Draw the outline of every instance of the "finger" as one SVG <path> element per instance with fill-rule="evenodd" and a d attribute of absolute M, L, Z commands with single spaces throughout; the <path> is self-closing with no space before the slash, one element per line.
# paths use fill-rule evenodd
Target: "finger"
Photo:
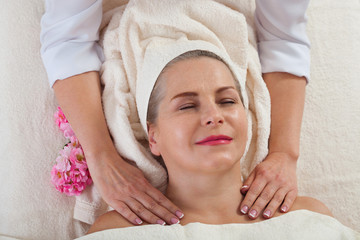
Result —
<path fill-rule="evenodd" d="M 250 209 L 249 213 L 249 217 L 252 219 L 256 219 L 259 215 L 260 212 L 263 211 L 263 210 L 273 197 L 276 192 L 278 188 L 278 186 L 274 184 L 268 184 L 263 190 L 260 194 L 253 205 Z"/>
<path fill-rule="evenodd" d="M 149 196 L 145 194 L 140 195 L 142 196 L 139 195 L 137 199 L 145 208 L 155 215 L 160 217 L 160 219 L 164 219 L 168 224 L 175 224 L 179 223 L 179 220 L 177 216 L 170 212 L 165 208 L 162 206 L 152 198 Z M 143 216 L 141 215 L 140 215 L 141 217 Z"/>
<path fill-rule="evenodd" d="M 160 218 L 151 212 L 142 204 L 135 199 L 130 199 L 132 198 L 128 199 L 127 199 L 126 203 L 133 212 L 142 219 L 148 223 L 153 224 L 158 224 L 165 225 L 165 222 Z"/>
<path fill-rule="evenodd" d="M 286 188 L 281 188 L 275 193 L 272 199 L 268 205 L 263 213 L 264 218 L 268 218 L 267 219 L 271 218 L 284 200 L 285 197 L 288 191 Z"/>
<path fill-rule="evenodd" d="M 133 213 L 127 205 L 122 202 L 118 201 L 115 201 L 111 206 L 119 213 L 130 222 L 134 224 L 135 225 L 141 225 L 143 222 L 137 215 Z"/>
<path fill-rule="evenodd" d="M 290 210 L 296 198 L 298 193 L 297 190 L 293 190 L 289 192 L 288 192 L 285 198 L 284 202 L 281 207 L 280 211 L 284 213 L 287 212 L 288 212 L 289 208 Z"/>
<path fill-rule="evenodd" d="M 171 214 L 175 214 L 178 219 L 180 219 L 184 217 L 184 215 L 180 208 L 178 207 L 171 201 L 167 198 L 157 189 L 150 185 L 151 188 L 148 188 L 146 192 L 150 197 L 154 199 L 157 203 L 163 207 Z M 162 214 L 158 216 L 168 219 L 165 215 Z"/>
<path fill-rule="evenodd" d="M 253 182 L 255 178 L 255 171 L 253 171 L 246 180 L 243 184 L 243 185 L 240 190 L 243 195 L 245 195 L 249 189 L 249 188 Z"/>
<path fill-rule="evenodd" d="M 255 179 L 255 180 L 251 185 L 244 199 L 241 204 L 240 210 L 243 214 L 247 214 L 250 208 L 253 204 L 257 198 L 264 188 L 266 184 L 266 183 L 265 179 L 261 178 L 262 179 Z"/>

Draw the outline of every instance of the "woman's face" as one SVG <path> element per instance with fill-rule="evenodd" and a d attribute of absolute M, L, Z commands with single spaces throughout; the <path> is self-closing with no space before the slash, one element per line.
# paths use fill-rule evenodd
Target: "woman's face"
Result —
<path fill-rule="evenodd" d="M 165 90 L 165 96 L 160 103 L 156 124 L 149 125 L 149 140 L 152 153 L 156 155 L 161 155 L 169 172 L 183 170 L 197 172 L 211 172 L 225 170 L 237 163 L 243 155 L 247 139 L 247 118 L 239 94 L 235 86 L 232 74 L 226 65 L 220 61 L 209 57 L 201 57 L 180 61 L 169 67 L 161 76 Z"/>

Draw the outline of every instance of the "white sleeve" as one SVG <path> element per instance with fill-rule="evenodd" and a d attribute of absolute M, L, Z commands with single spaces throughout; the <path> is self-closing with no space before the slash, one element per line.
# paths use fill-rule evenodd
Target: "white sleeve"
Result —
<path fill-rule="evenodd" d="M 102 0 L 46 0 L 46 11 L 41 20 L 41 33 L 40 37 L 41 45 L 41 54 L 43 62 L 47 72 L 50 86 L 52 87 L 56 80 L 61 80 L 79 74 L 90 71 L 99 71 L 103 60 L 103 55 L 101 47 L 97 43 L 99 36 L 99 29 L 102 17 Z"/>
<path fill-rule="evenodd" d="M 300 77 L 305 76 L 308 82 L 310 78 L 310 43 L 306 33 L 306 28 L 307 18 L 305 13 L 310 0 L 256 0 L 255 21 L 258 37 L 258 47 L 263 73 L 272 72 L 286 72 Z"/>

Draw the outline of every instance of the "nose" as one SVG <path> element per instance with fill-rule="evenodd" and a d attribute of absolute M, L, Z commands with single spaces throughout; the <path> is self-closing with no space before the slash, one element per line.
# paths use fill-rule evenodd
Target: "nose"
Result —
<path fill-rule="evenodd" d="M 208 108 L 204 109 L 204 110 L 201 121 L 202 125 L 208 127 L 212 127 L 216 126 L 221 125 L 224 123 L 224 119 L 223 115 L 221 111 L 216 104 L 212 104 L 208 106 L 206 107 Z"/>

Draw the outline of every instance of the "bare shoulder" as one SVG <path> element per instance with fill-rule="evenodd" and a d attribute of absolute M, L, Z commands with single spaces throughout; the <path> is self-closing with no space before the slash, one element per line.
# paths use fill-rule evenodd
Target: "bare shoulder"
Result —
<path fill-rule="evenodd" d="M 300 197 L 297 197 L 291 209 L 291 211 L 302 209 L 310 210 L 311 211 L 326 215 L 333 217 L 332 213 L 331 212 L 327 206 L 322 202 L 314 198 L 310 197 L 298 196 Z"/>
<path fill-rule="evenodd" d="M 127 220 L 121 215 L 117 212 L 115 211 L 111 211 L 104 214 L 97 218 L 94 224 L 92 225 L 87 234 L 88 234 L 109 229 L 120 228 L 135 226 Z"/>

